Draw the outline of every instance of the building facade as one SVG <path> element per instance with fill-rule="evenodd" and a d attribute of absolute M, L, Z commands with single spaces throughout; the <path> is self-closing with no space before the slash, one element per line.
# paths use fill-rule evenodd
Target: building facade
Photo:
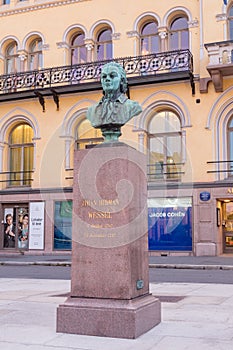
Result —
<path fill-rule="evenodd" d="M 149 250 L 151 254 L 219 255 L 223 253 L 233 253 L 233 39 L 233 1 L 228 1 L 227 5 L 221 0 L 140 1 L 72 0 L 23 0 L 3 0 L 0 6 L 0 211 L 1 220 L 0 252 L 35 254 L 60 253 L 71 250 L 72 242 L 73 156 L 74 150 L 88 148 L 103 141 L 101 133 L 86 120 L 86 109 L 101 98 L 100 72 L 102 66 L 108 61 L 115 60 L 125 67 L 129 85 L 128 94 L 130 98 L 140 103 L 143 111 L 122 128 L 121 141 L 145 153 L 148 160 L 148 224 Z"/>

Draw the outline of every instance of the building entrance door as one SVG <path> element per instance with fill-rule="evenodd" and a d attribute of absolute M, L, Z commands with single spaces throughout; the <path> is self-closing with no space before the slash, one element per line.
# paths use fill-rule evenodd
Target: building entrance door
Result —
<path fill-rule="evenodd" d="M 2 225 L 1 229 L 2 235 L 2 248 L 8 250 L 24 250 L 28 249 L 29 235 L 29 230 L 28 226 L 29 222 L 28 208 L 28 204 L 23 204 L 15 205 L 17 204 L 12 205 L 8 204 L 9 205 L 3 205 L 2 210 Z"/>
<path fill-rule="evenodd" d="M 228 201 L 230 202 L 223 202 L 222 208 L 223 218 L 223 252 L 226 253 L 233 253 L 233 201 Z"/>

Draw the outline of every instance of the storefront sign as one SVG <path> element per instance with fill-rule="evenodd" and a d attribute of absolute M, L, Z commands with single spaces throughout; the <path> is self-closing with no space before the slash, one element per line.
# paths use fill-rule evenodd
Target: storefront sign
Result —
<path fill-rule="evenodd" d="M 201 192 L 200 195 L 200 200 L 203 201 L 209 201 L 211 197 L 211 194 L 210 193 L 205 191 L 206 192 Z"/>
<path fill-rule="evenodd" d="M 44 202 L 33 202 L 31 203 L 30 204 L 30 224 L 29 228 L 30 234 L 29 245 L 29 249 L 44 249 Z"/>
<path fill-rule="evenodd" d="M 149 250 L 161 250 L 192 251 L 192 200 L 189 196 L 184 198 L 156 198 L 148 200 L 148 222 L 149 226 L 148 230 L 149 240 Z"/>

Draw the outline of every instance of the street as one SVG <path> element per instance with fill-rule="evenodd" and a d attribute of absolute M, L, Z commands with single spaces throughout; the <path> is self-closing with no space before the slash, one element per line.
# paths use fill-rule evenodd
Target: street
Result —
<path fill-rule="evenodd" d="M 155 282 L 159 283 L 168 282 L 174 283 L 178 282 L 183 283 L 210 283 L 233 284 L 233 270 L 206 270 L 184 269 L 176 269 L 150 268 L 149 273 L 150 278 L 150 282 Z M 21 266 L 0 266 L 0 278 L 17 278 L 40 279 L 51 279 L 70 280 L 70 267 L 62 266 L 45 266 L 23 265 Z"/>

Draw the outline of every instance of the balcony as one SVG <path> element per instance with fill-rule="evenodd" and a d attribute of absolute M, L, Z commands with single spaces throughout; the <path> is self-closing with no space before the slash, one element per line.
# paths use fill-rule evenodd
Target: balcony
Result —
<path fill-rule="evenodd" d="M 33 171 L 31 170 L 26 170 L 22 171 L 12 171 L 0 172 L 0 183 L 2 183 L 4 188 L 19 187 L 25 186 L 26 187 L 30 187 L 32 183 L 33 179 L 32 177 L 33 175 Z"/>
<path fill-rule="evenodd" d="M 156 163 L 147 165 L 148 169 L 148 173 L 147 174 L 149 183 L 150 182 L 157 182 L 170 181 L 172 182 L 181 181 L 181 178 L 184 173 L 183 169 L 184 163 L 179 163 L 171 162 L 167 163 L 157 162 Z"/>
<path fill-rule="evenodd" d="M 65 66 L 49 68 L 0 76 L 0 102 L 38 97 L 44 111 L 44 96 L 53 96 L 58 110 L 59 106 L 59 95 L 63 94 L 74 93 L 97 90 L 101 89 L 100 81 L 101 69 L 108 61 L 98 61 L 70 66 Z M 129 87 L 133 86 L 169 81 L 190 80 L 193 94 L 194 93 L 193 70 L 193 59 L 189 49 L 141 56 L 114 59 L 113 61 L 120 63 L 124 68 L 127 75 Z"/>
<path fill-rule="evenodd" d="M 205 44 L 205 47 L 208 53 L 209 59 L 209 63 L 206 67 L 212 79 L 216 92 L 223 92 L 223 77 L 233 75 L 233 40 L 217 42 Z"/>
<path fill-rule="evenodd" d="M 233 174 L 233 160 L 223 160 L 219 161 L 207 161 L 207 165 L 211 167 L 211 169 L 206 171 L 209 174 L 216 174 L 219 180 L 220 179 L 227 179 L 232 178 Z"/>

